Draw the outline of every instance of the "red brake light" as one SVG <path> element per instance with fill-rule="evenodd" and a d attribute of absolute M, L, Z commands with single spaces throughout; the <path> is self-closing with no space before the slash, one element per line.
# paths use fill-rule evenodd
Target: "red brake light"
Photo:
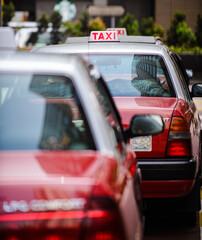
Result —
<path fill-rule="evenodd" d="M 12 236 L 7 239 L 9 240 L 17 240 L 19 239 L 13 236 Z"/>
<path fill-rule="evenodd" d="M 53 235 L 48 235 L 46 236 L 46 240 L 61 240 L 61 238 L 57 235 L 55 234 L 51 234 Z"/>
<path fill-rule="evenodd" d="M 109 232 L 94 232 L 96 233 L 92 233 L 85 237 L 87 238 L 84 239 L 88 240 L 86 239 L 91 240 L 116 240 L 120 239 L 118 238 Z"/>
<path fill-rule="evenodd" d="M 94 198 L 96 199 L 92 199 L 89 208 L 88 213 L 88 217 L 84 220 L 85 228 L 82 237 L 82 239 L 87 240 L 123 240 L 125 239 L 123 223 L 118 208 L 117 208 L 115 203 L 110 199 L 104 198 Z M 103 214 L 99 214 L 99 217 L 96 217 L 98 212 Z"/>
<path fill-rule="evenodd" d="M 173 140 L 168 142 L 167 151 L 167 156 L 171 156 L 169 157 L 176 156 L 190 156 L 190 141 L 185 140 L 183 141 L 173 141 Z"/>
<path fill-rule="evenodd" d="M 189 128 L 184 118 L 182 117 L 173 117 L 171 123 L 168 141 L 167 148 L 167 157 L 174 157 L 174 156 L 178 157 L 182 157 L 187 156 L 187 157 L 191 155 L 191 140 L 190 135 Z"/>

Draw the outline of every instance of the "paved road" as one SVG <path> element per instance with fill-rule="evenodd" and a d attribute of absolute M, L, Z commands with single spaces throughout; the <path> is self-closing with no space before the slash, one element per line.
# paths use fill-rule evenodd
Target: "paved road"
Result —
<path fill-rule="evenodd" d="M 169 216 L 165 214 L 164 215 L 158 216 L 154 216 L 151 218 L 146 220 L 144 238 L 144 240 L 201 240 L 200 235 L 200 231 L 199 216 L 198 214 L 198 218 L 196 226 L 192 227 L 191 226 L 187 226 L 185 222 L 182 221 L 184 220 L 178 216 L 180 215 L 171 215 Z"/>

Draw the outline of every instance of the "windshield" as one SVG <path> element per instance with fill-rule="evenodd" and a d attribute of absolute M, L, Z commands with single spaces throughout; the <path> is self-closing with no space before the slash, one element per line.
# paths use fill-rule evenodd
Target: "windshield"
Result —
<path fill-rule="evenodd" d="M 113 96 L 131 96 L 135 97 L 138 96 L 161 97 L 175 97 L 174 91 L 172 87 L 170 78 L 163 60 L 162 57 L 153 55 L 145 55 L 123 54 L 90 54 L 86 56 L 90 59 L 90 61 L 97 65 L 105 80 L 112 95 Z"/>
<path fill-rule="evenodd" d="M 72 82 L 71 79 L 61 76 L 39 75 L 24 75 L 0 74 L 0 148 L 0 150 L 8 150 L 39 149 L 48 150 L 72 150 L 95 149 L 95 145 L 81 104 Z"/>

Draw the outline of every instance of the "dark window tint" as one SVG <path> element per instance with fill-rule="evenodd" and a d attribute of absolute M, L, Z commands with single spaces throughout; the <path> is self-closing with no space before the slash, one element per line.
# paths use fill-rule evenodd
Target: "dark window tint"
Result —
<path fill-rule="evenodd" d="M 189 102 L 191 101 L 191 98 L 189 90 L 189 86 L 188 79 L 185 68 L 184 68 L 183 64 L 179 58 L 175 53 L 171 53 L 170 56 L 172 60 L 172 61 L 174 64 L 177 72 L 179 76 L 179 81 L 182 87 L 182 91 L 184 92 L 184 96 L 186 101 Z"/>

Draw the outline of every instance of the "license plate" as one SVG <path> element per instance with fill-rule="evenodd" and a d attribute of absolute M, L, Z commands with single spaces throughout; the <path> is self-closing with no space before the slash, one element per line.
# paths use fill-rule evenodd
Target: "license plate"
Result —
<path fill-rule="evenodd" d="M 152 136 L 140 136 L 142 137 L 138 137 L 132 138 L 130 140 L 130 146 L 133 152 L 134 151 L 152 151 Z"/>

